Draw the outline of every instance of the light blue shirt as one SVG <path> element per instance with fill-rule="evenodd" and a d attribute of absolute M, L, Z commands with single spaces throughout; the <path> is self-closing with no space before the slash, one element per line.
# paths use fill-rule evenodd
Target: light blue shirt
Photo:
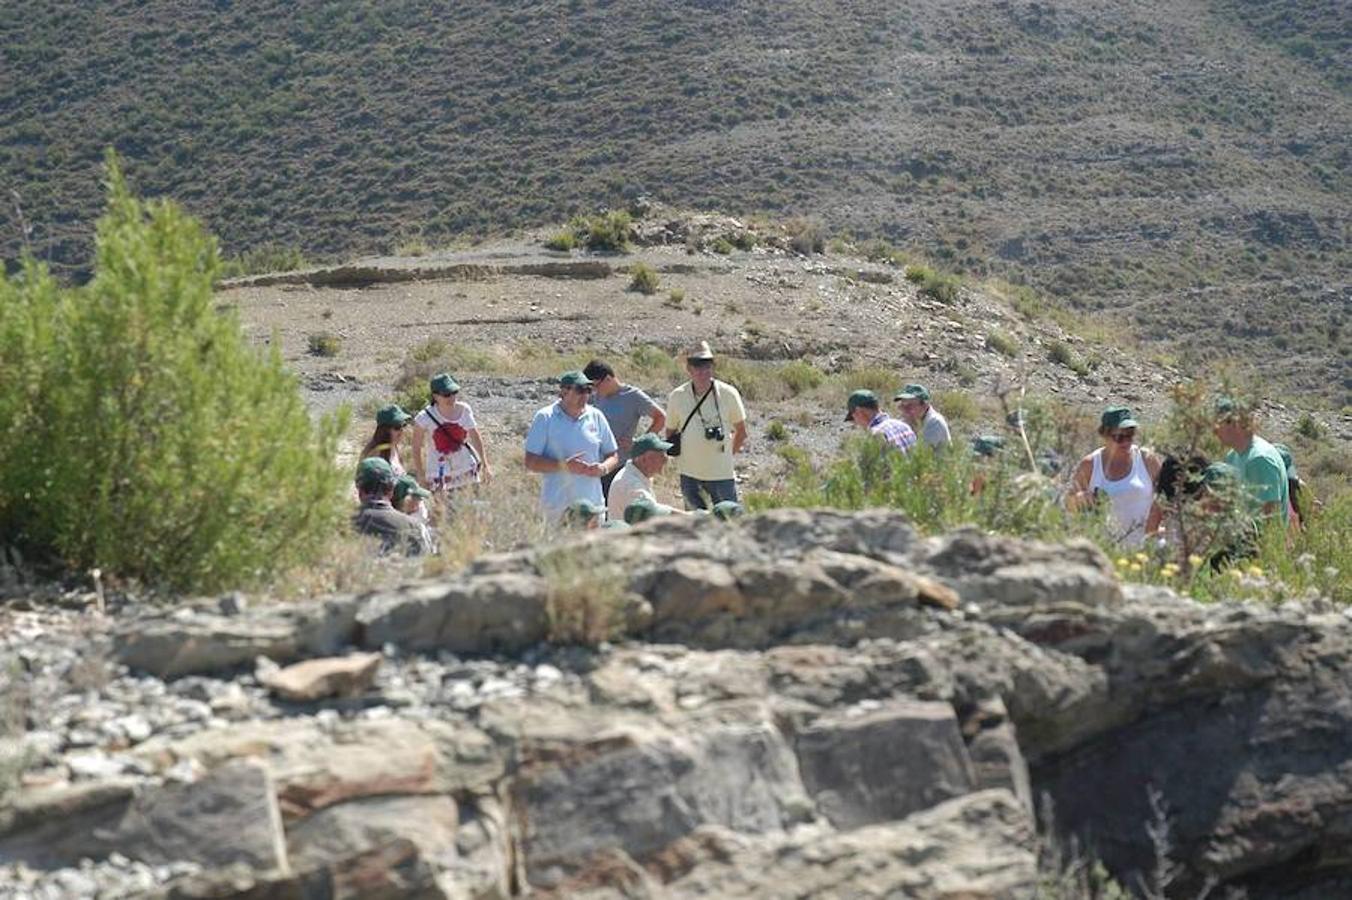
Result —
<path fill-rule="evenodd" d="M 576 420 L 563 410 L 558 400 L 535 413 L 525 441 L 525 451 L 545 458 L 562 461 L 580 453 L 584 462 L 595 464 L 617 451 L 616 440 L 604 414 L 589 404 Z M 564 471 L 543 474 L 540 501 L 546 516 L 552 520 L 557 519 L 570 504 L 579 500 L 588 500 L 598 505 L 604 505 L 600 478 L 577 475 Z"/>

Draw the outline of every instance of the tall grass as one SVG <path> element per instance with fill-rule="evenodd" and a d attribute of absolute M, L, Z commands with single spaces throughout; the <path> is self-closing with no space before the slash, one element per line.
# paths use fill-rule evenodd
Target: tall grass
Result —
<path fill-rule="evenodd" d="M 780 506 L 856 509 L 887 507 L 904 512 L 923 533 L 937 533 L 964 525 L 974 525 L 990 531 L 1043 539 L 1063 538 L 1072 532 L 1070 517 L 1059 507 L 1055 485 L 1041 476 L 1021 470 L 1011 456 L 982 461 L 956 446 L 937 453 L 920 444 L 904 455 L 871 436 L 857 435 L 847 439 L 842 456 L 824 467 L 814 467 L 806 454 L 788 453 L 789 469 L 785 485 L 778 490 L 750 495 L 747 502 L 754 510 Z M 972 489 L 979 479 L 981 490 Z"/>

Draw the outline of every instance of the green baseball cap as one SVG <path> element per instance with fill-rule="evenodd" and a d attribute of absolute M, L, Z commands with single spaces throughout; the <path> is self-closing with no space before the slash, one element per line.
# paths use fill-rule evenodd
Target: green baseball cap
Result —
<path fill-rule="evenodd" d="M 623 515 L 624 521 L 631 525 L 637 524 L 652 518 L 671 514 L 670 510 L 658 504 L 646 497 L 640 497 L 630 503 L 625 509 Z"/>
<path fill-rule="evenodd" d="M 712 514 L 715 518 L 726 521 L 735 518 L 739 517 L 745 514 L 745 509 L 740 502 L 729 500 L 717 502 L 712 508 Z"/>
<path fill-rule="evenodd" d="M 1214 406 L 1215 415 L 1218 420 L 1245 419 L 1251 411 L 1249 405 L 1230 396 L 1221 396 L 1216 399 Z"/>
<path fill-rule="evenodd" d="M 574 370 L 563 373 L 558 380 L 559 385 L 563 387 L 585 387 L 592 386 L 593 382 L 581 371 Z"/>
<path fill-rule="evenodd" d="M 397 405 L 389 405 L 378 410 L 376 417 L 377 426 L 396 426 L 401 427 L 407 424 L 413 417 Z"/>
<path fill-rule="evenodd" d="M 601 526 L 603 530 L 627 530 L 631 527 L 627 522 L 616 520 L 608 520 Z"/>
<path fill-rule="evenodd" d="M 864 408 L 877 410 L 879 406 L 878 398 L 873 391 L 865 389 L 853 391 L 849 396 L 847 402 L 847 411 L 844 422 L 851 421 L 853 412 L 859 408 Z"/>
<path fill-rule="evenodd" d="M 894 395 L 894 400 L 919 400 L 926 403 L 930 402 L 930 393 L 924 385 L 913 383 L 904 386 L 898 393 Z"/>
<path fill-rule="evenodd" d="M 432 494 L 418 484 L 415 478 L 409 474 L 398 478 L 395 484 L 393 495 L 394 503 L 401 503 L 409 494 L 425 499 L 431 498 Z"/>
<path fill-rule="evenodd" d="M 390 462 L 380 457 L 369 457 L 361 460 L 357 468 L 355 480 L 358 487 L 364 489 L 372 489 L 387 486 L 393 486 L 396 481 L 396 476 Z"/>
<path fill-rule="evenodd" d="M 449 373 L 439 373 L 431 378 L 429 383 L 430 389 L 432 394 L 449 395 L 458 394 L 460 391 L 460 386 Z"/>
<path fill-rule="evenodd" d="M 630 452 L 630 458 L 634 458 L 644 453 L 651 452 L 667 452 L 675 445 L 662 439 L 659 435 L 649 432 L 635 438 L 632 442 Z"/>
<path fill-rule="evenodd" d="M 591 501 L 583 499 L 572 502 L 566 508 L 562 517 L 562 522 L 567 525 L 574 526 L 584 526 L 592 520 L 604 514 L 606 508 Z"/>
<path fill-rule="evenodd" d="M 1134 417 L 1129 406 L 1116 405 L 1106 408 L 1101 415 L 1100 424 L 1100 430 L 1130 429 L 1139 428 L 1139 423 Z"/>
<path fill-rule="evenodd" d="M 971 439 L 971 448 L 976 455 L 984 457 L 993 457 L 1004 448 L 1005 442 L 1002 436 L 990 434 L 976 436 Z"/>

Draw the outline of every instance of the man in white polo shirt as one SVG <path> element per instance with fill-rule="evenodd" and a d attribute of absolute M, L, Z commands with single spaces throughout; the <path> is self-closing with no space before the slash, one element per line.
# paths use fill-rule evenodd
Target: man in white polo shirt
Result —
<path fill-rule="evenodd" d="M 630 457 L 611 483 L 607 506 L 609 519 L 613 521 L 623 521 L 626 508 L 636 500 L 642 498 L 650 501 L 668 512 L 673 511 L 657 502 L 651 479 L 663 470 L 666 464 L 667 453 L 673 445 L 653 433 L 646 433 L 633 440 L 630 450 Z"/>
<path fill-rule="evenodd" d="M 533 418 L 525 442 L 525 465 L 528 471 L 543 474 L 540 502 L 546 519 L 556 525 L 571 504 L 585 500 L 598 507 L 604 506 L 600 479 L 617 467 L 617 444 L 605 416 L 588 402 L 592 391 L 592 383 L 581 371 L 570 371 L 560 376 L 560 399 L 538 411 Z"/>
<path fill-rule="evenodd" d="M 932 407 L 930 393 L 925 386 L 918 384 L 908 384 L 893 397 L 903 418 L 916 433 L 924 444 L 932 449 L 937 450 L 951 443 L 950 430 L 945 417 Z"/>
<path fill-rule="evenodd" d="M 707 341 L 688 353 L 686 368 L 691 379 L 671 392 L 667 409 L 667 439 L 677 445 L 681 489 L 687 510 L 706 509 L 722 501 L 739 501 L 733 457 L 744 448 L 748 438 L 746 415 L 741 396 L 734 386 L 714 379 L 714 356 Z"/>

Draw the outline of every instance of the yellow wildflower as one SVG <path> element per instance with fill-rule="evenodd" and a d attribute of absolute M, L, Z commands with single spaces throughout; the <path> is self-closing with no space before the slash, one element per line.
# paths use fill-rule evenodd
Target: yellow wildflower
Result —
<path fill-rule="evenodd" d="M 1203 562 L 1203 558 L 1195 553 L 1188 556 L 1188 562 L 1191 567 L 1196 568 L 1201 566 Z"/>
<path fill-rule="evenodd" d="M 1260 578 L 1265 574 L 1261 567 L 1255 565 L 1248 568 L 1248 574 L 1256 578 Z"/>
<path fill-rule="evenodd" d="M 1119 567 L 1124 568 L 1129 565 L 1130 561 L 1127 557 L 1119 557 L 1116 561 L 1116 565 Z"/>
<path fill-rule="evenodd" d="M 1142 565 L 1138 562 L 1131 563 L 1129 568 L 1132 573 L 1138 573 L 1142 571 Z"/>
<path fill-rule="evenodd" d="M 1147 554 L 1143 552 L 1139 552 L 1135 554 L 1135 558 L 1138 562 L 1143 563 L 1147 562 L 1149 558 Z"/>

